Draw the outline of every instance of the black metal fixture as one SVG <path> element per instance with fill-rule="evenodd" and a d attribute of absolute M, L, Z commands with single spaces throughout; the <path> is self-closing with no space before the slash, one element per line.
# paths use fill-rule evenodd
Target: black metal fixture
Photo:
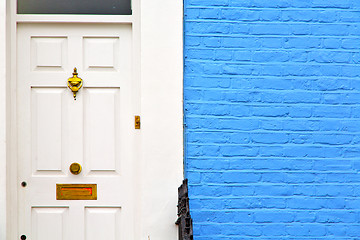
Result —
<path fill-rule="evenodd" d="M 188 190 L 188 181 L 186 178 L 178 189 L 178 218 L 176 222 L 179 228 L 179 240 L 193 240 L 193 232 L 192 221 L 190 213 L 189 203 Z"/>

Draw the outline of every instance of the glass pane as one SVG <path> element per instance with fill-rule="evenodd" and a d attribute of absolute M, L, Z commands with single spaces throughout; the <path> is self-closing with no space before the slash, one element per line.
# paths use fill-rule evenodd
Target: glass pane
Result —
<path fill-rule="evenodd" d="M 131 0 L 17 0 L 17 13 L 20 14 L 95 14 L 118 15 L 132 15 L 131 4 Z"/>

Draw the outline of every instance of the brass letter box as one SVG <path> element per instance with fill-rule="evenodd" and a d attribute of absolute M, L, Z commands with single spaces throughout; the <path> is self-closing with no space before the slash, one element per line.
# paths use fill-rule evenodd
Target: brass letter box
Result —
<path fill-rule="evenodd" d="M 97 200 L 97 184 L 56 184 L 56 199 L 59 200 Z"/>

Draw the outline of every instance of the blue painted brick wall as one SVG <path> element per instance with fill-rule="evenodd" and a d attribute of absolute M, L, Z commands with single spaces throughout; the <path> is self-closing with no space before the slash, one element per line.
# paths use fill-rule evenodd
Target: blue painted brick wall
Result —
<path fill-rule="evenodd" d="M 233 239 L 360 239 L 360 52 L 360 0 L 185 0 L 185 73 L 184 86 L 186 175 L 190 183 L 191 212 L 194 222 L 195 240 Z"/>

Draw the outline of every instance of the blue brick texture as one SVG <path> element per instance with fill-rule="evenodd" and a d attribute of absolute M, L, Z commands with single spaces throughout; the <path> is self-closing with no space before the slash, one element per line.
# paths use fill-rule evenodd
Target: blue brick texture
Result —
<path fill-rule="evenodd" d="M 194 240 L 288 239 L 360 239 L 360 52 L 360 0 L 184 0 L 184 54 L 185 58 L 184 81 L 185 145 L 185 172 L 189 182 L 191 212 L 194 222 Z"/>

